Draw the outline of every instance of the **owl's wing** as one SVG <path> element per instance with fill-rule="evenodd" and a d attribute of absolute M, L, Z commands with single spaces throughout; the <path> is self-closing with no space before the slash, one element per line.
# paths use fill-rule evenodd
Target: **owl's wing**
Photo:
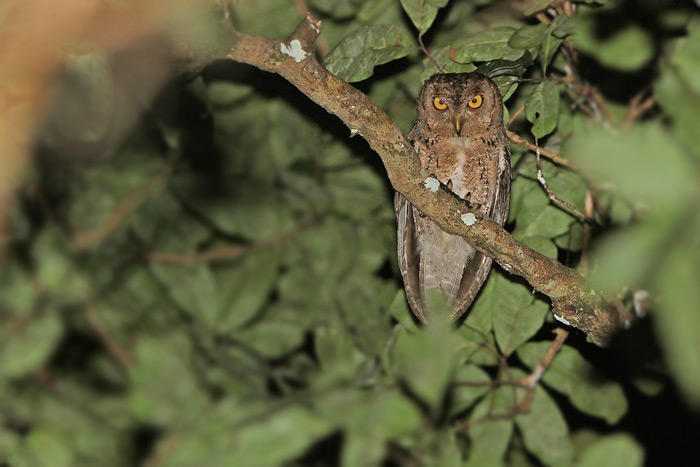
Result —
<path fill-rule="evenodd" d="M 419 273 L 420 265 L 420 258 L 417 252 L 417 246 L 415 241 L 416 227 L 413 214 L 413 205 L 407 201 L 405 197 L 398 192 L 395 192 L 395 208 L 398 226 L 397 231 L 397 249 L 399 266 L 403 279 L 406 296 L 410 306 L 414 313 L 421 321 L 425 321 L 423 311 L 420 289 Z"/>
<path fill-rule="evenodd" d="M 486 279 L 492 264 L 492 259 L 481 252 L 477 251 L 472 261 L 466 265 L 458 291 L 455 298 L 455 310 L 452 316 L 456 319 L 466 312 Z M 487 209 L 487 215 L 502 226 L 508 217 L 512 174 L 509 149 L 506 142 L 502 154 L 499 154 L 499 173 L 498 184 L 493 203 Z"/>

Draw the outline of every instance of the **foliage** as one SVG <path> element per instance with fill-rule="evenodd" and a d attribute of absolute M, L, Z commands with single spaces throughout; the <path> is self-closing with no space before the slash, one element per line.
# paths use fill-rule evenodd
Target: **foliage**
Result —
<path fill-rule="evenodd" d="M 504 1 L 311 0 L 308 5 L 323 21 L 323 40 L 336 47 L 324 58 L 330 70 L 364 90 L 407 132 L 415 117 L 414 103 L 420 84 L 438 69 L 487 72 L 501 88 L 506 107 L 512 130 L 577 163 L 576 171 L 542 159 L 542 174 L 557 197 L 584 211 L 587 192 L 596 200 L 589 229 L 579 215 L 549 200 L 538 179 L 535 157 L 513 144 L 515 177 L 508 228 L 517 239 L 549 256 L 590 271 L 592 287 L 630 309 L 646 292 L 652 297 L 653 325 L 671 380 L 645 368 L 606 364 L 611 351 L 595 351 L 574 333 L 531 388 L 516 383 L 535 374 L 552 341 L 548 301 L 496 267 L 467 317 L 457 327 L 441 322 L 419 327 L 409 313 L 397 269 L 392 191 L 372 150 L 280 78 L 236 65 L 213 65 L 195 78 L 173 80 L 126 137 L 109 129 L 119 112 L 137 112 L 124 102 L 114 58 L 76 52 L 66 64 L 67 76 L 38 141 L 36 166 L 17 198 L 6 260 L 0 275 L 0 414 L 0 462 L 9 465 L 380 465 L 642 465 L 646 451 L 625 419 L 631 397 L 660 392 L 662 383 L 677 385 L 689 407 L 700 409 L 700 297 L 697 284 L 700 273 L 698 205 L 700 93 L 700 14 L 682 2 L 528 1 L 520 13 L 503 14 Z M 288 34 L 302 16 L 285 0 L 236 1 L 234 20 L 241 30 L 274 38 Z M 656 103 L 644 114 L 639 105 L 650 94 Z M 431 51 L 432 61 L 417 47 L 419 34 Z"/>

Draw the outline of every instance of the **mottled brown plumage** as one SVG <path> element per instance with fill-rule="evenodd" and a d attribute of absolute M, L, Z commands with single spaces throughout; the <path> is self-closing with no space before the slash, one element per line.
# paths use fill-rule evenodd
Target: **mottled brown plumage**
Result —
<path fill-rule="evenodd" d="M 503 123 L 503 104 L 498 88 L 488 77 L 475 73 L 457 73 L 453 74 L 436 74 L 425 83 L 418 98 L 418 119 L 408 136 L 424 168 L 435 178 L 448 187 L 458 196 L 469 201 L 475 209 L 503 225 L 508 215 L 511 178 L 511 167 L 509 151 Z M 396 193 L 395 203 L 398 225 L 398 256 L 408 301 L 415 315 L 422 321 L 426 321 L 425 296 L 430 289 L 440 289 L 453 308 L 452 318 L 456 319 L 467 310 L 487 276 L 493 260 L 471 247 L 462 237 L 446 234 L 432 221 L 412 206 L 400 193 Z"/>

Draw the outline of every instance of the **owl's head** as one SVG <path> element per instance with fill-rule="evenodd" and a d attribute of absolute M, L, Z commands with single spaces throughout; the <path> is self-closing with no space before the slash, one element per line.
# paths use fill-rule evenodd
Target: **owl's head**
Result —
<path fill-rule="evenodd" d="M 434 75 L 423 85 L 418 100 L 418 121 L 426 123 L 431 131 L 447 136 L 464 136 L 482 133 L 492 127 L 498 128 L 503 118 L 503 107 L 501 95 L 495 83 L 487 77 L 478 73 L 448 73 Z"/>

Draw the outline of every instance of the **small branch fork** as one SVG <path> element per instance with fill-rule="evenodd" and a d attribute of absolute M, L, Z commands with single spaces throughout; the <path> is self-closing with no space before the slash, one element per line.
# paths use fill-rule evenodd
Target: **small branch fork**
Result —
<path fill-rule="evenodd" d="M 578 273 L 518 242 L 500 226 L 489 218 L 471 209 L 468 204 L 443 187 L 434 193 L 424 187 L 424 181 L 429 175 L 422 168 L 417 156 L 401 131 L 388 115 L 364 94 L 330 73 L 319 63 L 311 52 L 313 43 L 321 32 L 321 23 L 308 14 L 305 19 L 290 36 L 280 41 L 233 32 L 233 44 L 227 55 L 229 59 L 281 75 L 314 102 L 343 121 L 353 133 L 361 135 L 381 158 L 393 188 L 404 195 L 413 205 L 434 221 L 446 232 L 464 237 L 470 244 L 495 260 L 508 272 L 522 276 L 538 291 L 550 297 L 555 317 L 560 321 L 584 331 L 589 341 L 604 346 L 621 325 L 616 308 L 590 292 L 590 288 Z M 466 214 L 472 214 L 477 221 L 468 225 L 462 220 Z"/>
<path fill-rule="evenodd" d="M 553 192 L 546 181 L 542 171 L 541 165 L 540 148 L 536 140 L 536 153 L 537 175 L 538 180 L 545 190 L 549 200 L 561 206 L 577 215 L 587 222 L 592 222 L 593 219 L 569 203 L 557 197 Z"/>
<path fill-rule="evenodd" d="M 490 414 L 484 416 L 470 421 L 457 421 L 455 424 L 458 428 L 466 430 L 479 423 L 490 421 L 503 420 L 510 420 L 519 414 L 528 413 L 531 409 L 532 402 L 534 397 L 537 385 L 544 375 L 552 363 L 556 355 L 561 349 L 569 333 L 565 330 L 561 328 L 556 328 L 553 332 L 557 335 L 556 336 L 542 359 L 531 373 L 517 380 L 494 381 L 484 382 L 459 382 L 454 385 L 459 386 L 487 386 L 496 387 L 502 385 L 510 385 L 516 387 L 526 388 L 527 392 L 521 401 L 513 406 L 512 410 L 504 413 Z"/>

